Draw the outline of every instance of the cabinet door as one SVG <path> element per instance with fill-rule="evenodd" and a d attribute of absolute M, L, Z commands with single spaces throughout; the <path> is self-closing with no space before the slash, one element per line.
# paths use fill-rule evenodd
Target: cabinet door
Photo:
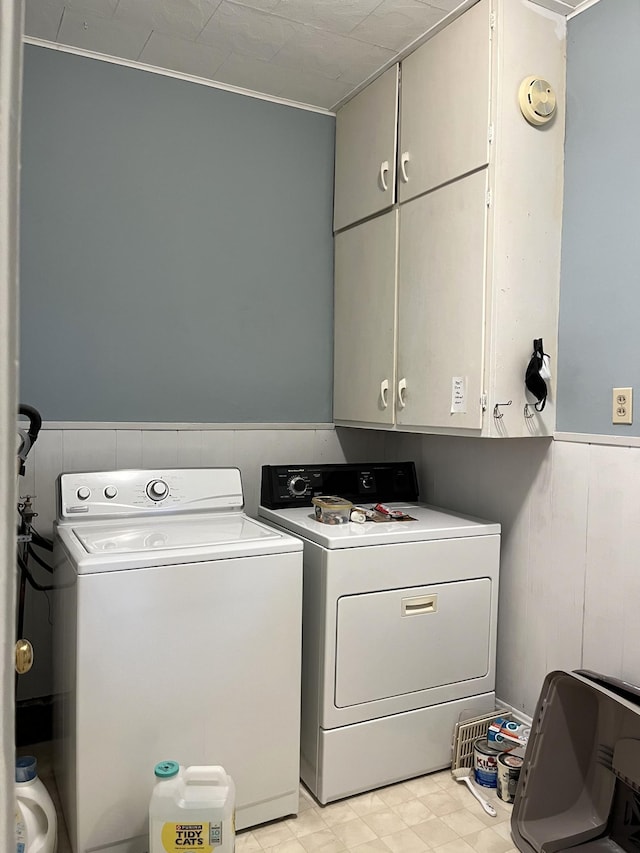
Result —
<path fill-rule="evenodd" d="M 445 186 L 400 207 L 398 297 L 397 424 L 423 427 L 480 429 L 482 425 L 483 360 L 485 325 L 485 270 L 487 169 Z"/>
<path fill-rule="evenodd" d="M 335 268 L 334 421 L 354 421 L 392 425 L 394 415 L 394 362 L 395 338 L 397 209 L 335 235 Z"/>
<path fill-rule="evenodd" d="M 394 65 L 338 111 L 336 119 L 336 143 L 334 217 L 334 230 L 338 230 L 387 208 L 395 202 L 395 182 L 398 96 L 398 66 Z"/>
<path fill-rule="evenodd" d="M 400 202 L 405 201 L 488 164 L 489 155 L 490 89 L 490 0 L 482 0 L 410 55 L 402 64 L 398 196 Z"/>

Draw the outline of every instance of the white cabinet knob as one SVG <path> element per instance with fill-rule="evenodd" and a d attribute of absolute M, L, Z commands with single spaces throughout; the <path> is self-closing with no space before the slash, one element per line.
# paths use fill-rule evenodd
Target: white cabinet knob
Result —
<path fill-rule="evenodd" d="M 388 396 L 387 398 L 389 387 L 389 381 L 386 379 L 381 382 L 380 389 L 380 396 L 383 408 L 386 409 L 388 406 Z"/>
<path fill-rule="evenodd" d="M 401 154 L 400 163 L 401 175 L 403 182 L 408 182 L 409 178 L 406 169 L 406 165 L 410 160 L 410 156 L 409 152 L 404 152 Z"/>
<path fill-rule="evenodd" d="M 400 408 L 404 408 L 406 406 L 406 402 L 404 396 L 407 386 L 406 378 L 401 378 L 398 383 L 398 403 Z"/>
<path fill-rule="evenodd" d="M 380 168 L 380 172 L 379 177 L 381 189 L 386 192 L 388 188 L 386 180 L 386 175 L 389 170 L 389 162 L 386 160 L 381 163 Z"/>

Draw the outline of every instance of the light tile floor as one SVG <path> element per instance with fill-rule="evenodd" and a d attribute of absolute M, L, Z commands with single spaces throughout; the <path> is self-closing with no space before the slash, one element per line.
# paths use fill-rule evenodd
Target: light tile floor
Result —
<path fill-rule="evenodd" d="M 299 816 L 273 822 L 237 833 L 236 853 L 369 853 L 418 853 L 435 850 L 439 853 L 511 853 L 516 852 L 510 832 L 511 806 L 500 800 L 493 789 L 481 789 L 497 811 L 497 818 L 487 815 L 462 782 L 454 782 L 448 769 L 322 806 L 301 784 Z M 39 774 L 59 809 L 59 802 L 51 769 L 49 743 L 19 749 L 19 754 L 33 754 L 38 757 Z M 58 853 L 71 853 L 62 818 L 59 817 Z"/>
<path fill-rule="evenodd" d="M 407 781 L 323 806 L 319 805 L 308 791 L 301 785 L 299 815 L 295 818 L 287 819 L 239 833 L 236 840 L 236 853 L 341 853 L 345 851 L 361 853 L 413 853 L 437 849 L 439 853 L 513 853 L 515 849 L 510 832 L 511 806 L 498 799 L 494 790 L 482 789 L 499 814 L 494 819 L 485 813 L 463 783 L 455 782 L 447 770 Z"/>

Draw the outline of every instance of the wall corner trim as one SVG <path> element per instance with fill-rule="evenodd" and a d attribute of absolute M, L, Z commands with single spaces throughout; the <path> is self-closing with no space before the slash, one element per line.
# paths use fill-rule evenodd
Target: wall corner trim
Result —
<path fill-rule="evenodd" d="M 568 442 L 631 447 L 640 447 L 640 436 L 607 435 L 575 433 L 569 432 L 555 432 L 552 438 L 556 441 L 563 441 Z"/>
<path fill-rule="evenodd" d="M 148 64 L 135 60 L 125 59 L 33 37 L 23 36 L 23 42 L 27 44 L 76 55 L 112 64 L 119 65 L 209 87 L 223 90 L 232 93 L 299 109 L 331 116 L 336 114 L 334 110 L 294 101 L 200 77 Z"/>
<path fill-rule="evenodd" d="M 159 431 L 211 431 L 220 430 L 229 431 L 252 430 L 334 430 L 336 426 L 332 423 L 253 423 L 249 422 L 237 423 L 184 423 L 162 422 L 97 422 L 73 421 L 67 422 L 47 421 L 43 423 L 43 430 L 114 430 Z"/>

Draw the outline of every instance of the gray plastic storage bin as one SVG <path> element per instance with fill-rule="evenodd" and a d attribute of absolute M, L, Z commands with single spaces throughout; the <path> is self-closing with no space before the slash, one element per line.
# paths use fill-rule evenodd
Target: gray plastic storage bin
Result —
<path fill-rule="evenodd" d="M 587 671 L 567 672 L 554 670 L 545 679 L 537 705 L 511 818 L 511 829 L 515 845 L 525 853 L 553 853 L 571 848 L 582 853 L 614 853 L 621 851 L 640 852 L 640 689 L 628 683 Z"/>

